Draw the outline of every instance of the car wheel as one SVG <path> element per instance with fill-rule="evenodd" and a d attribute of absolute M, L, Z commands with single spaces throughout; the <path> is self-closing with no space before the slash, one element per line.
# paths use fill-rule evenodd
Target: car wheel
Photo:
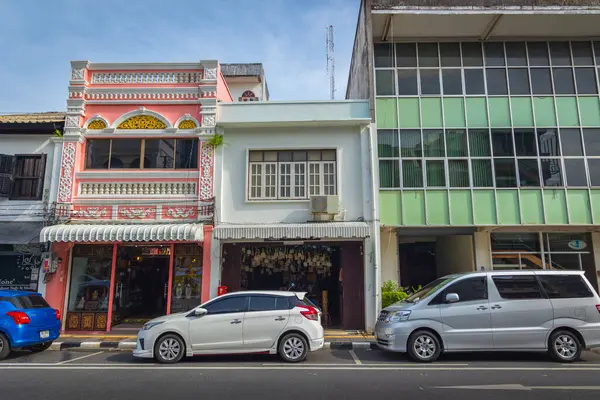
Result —
<path fill-rule="evenodd" d="M 154 349 L 154 356 L 157 361 L 161 363 L 173 364 L 178 362 L 185 356 L 185 345 L 180 337 L 170 334 L 168 334 L 160 338 L 156 343 Z"/>
<path fill-rule="evenodd" d="M 6 358 L 10 352 L 10 345 L 7 338 L 4 334 L 0 333 L 0 360 L 2 360 Z"/>
<path fill-rule="evenodd" d="M 409 355 L 414 361 L 426 363 L 435 361 L 441 355 L 441 345 L 436 335 L 429 331 L 423 330 L 414 332 L 409 338 L 408 343 L 408 351 Z"/>
<path fill-rule="evenodd" d="M 292 333 L 283 337 L 280 342 L 278 352 L 280 356 L 284 361 L 292 363 L 297 363 L 302 361 L 306 359 L 308 352 L 308 344 L 306 340 L 302 335 L 296 333 Z"/>
<path fill-rule="evenodd" d="M 32 346 L 28 349 L 33 352 L 42 352 L 48 349 L 49 349 L 52 344 L 52 342 L 45 342 L 45 343 L 33 346 Z"/>
<path fill-rule="evenodd" d="M 560 330 L 555 332 L 550 336 L 549 345 L 549 351 L 551 355 L 556 361 L 569 363 L 579 360 L 582 350 L 582 346 L 576 335 L 569 331 L 565 330 Z"/>

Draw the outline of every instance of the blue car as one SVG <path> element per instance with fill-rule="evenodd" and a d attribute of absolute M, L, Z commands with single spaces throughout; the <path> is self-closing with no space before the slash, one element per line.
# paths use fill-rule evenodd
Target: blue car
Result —
<path fill-rule="evenodd" d="M 0 290 L 0 360 L 6 358 L 13 349 L 27 349 L 37 353 L 49 348 L 54 340 L 58 338 L 60 334 L 61 318 L 60 311 L 50 307 L 40 293 L 8 290 Z"/>

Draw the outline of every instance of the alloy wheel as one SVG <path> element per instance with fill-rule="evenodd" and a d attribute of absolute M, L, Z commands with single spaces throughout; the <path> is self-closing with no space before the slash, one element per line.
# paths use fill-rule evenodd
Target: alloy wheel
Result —
<path fill-rule="evenodd" d="M 0 354 L 4 348 L 4 342 L 1 336 L 0 339 Z"/>
<path fill-rule="evenodd" d="M 556 353 L 560 358 L 565 359 L 570 359 L 574 357 L 577 353 L 578 349 L 578 345 L 572 337 L 568 335 L 559 335 L 555 340 L 554 345 Z"/>
<path fill-rule="evenodd" d="M 416 355 L 421 359 L 426 360 L 434 356 L 436 349 L 436 344 L 432 337 L 425 335 L 419 335 L 414 342 L 413 349 Z"/>
<path fill-rule="evenodd" d="M 181 351 L 181 347 L 179 342 L 172 338 L 167 338 L 160 343 L 159 350 L 160 356 L 167 361 L 171 361 L 176 359 L 179 355 Z"/>
<path fill-rule="evenodd" d="M 295 337 L 290 337 L 292 338 L 287 339 L 283 346 L 286 357 L 291 360 L 295 360 L 301 357 L 304 352 L 304 344 L 299 338 Z"/>

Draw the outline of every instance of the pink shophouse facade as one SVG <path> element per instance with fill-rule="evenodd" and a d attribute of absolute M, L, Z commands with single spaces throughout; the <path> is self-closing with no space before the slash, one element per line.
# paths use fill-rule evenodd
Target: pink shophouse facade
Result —
<path fill-rule="evenodd" d="M 180 64 L 101 64 L 84 61 L 73 61 L 62 146 L 57 149 L 53 173 L 60 173 L 59 186 L 56 192 L 56 223 L 43 229 L 40 240 L 50 243 L 49 273 L 45 275 L 46 295 L 50 304 L 63 312 L 63 329 L 67 331 L 105 331 L 126 329 L 158 315 L 184 310 L 210 297 L 211 240 L 213 227 L 213 179 L 215 126 L 217 118 L 217 102 L 231 102 L 232 97 L 216 60 Z"/>

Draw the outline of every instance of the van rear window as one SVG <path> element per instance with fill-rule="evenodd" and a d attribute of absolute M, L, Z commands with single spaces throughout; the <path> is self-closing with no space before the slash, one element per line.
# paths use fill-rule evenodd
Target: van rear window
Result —
<path fill-rule="evenodd" d="M 594 295 L 582 277 L 578 275 L 544 275 L 540 274 L 538 277 L 549 298 L 554 299 L 585 298 L 594 297 Z"/>
<path fill-rule="evenodd" d="M 15 300 L 14 304 L 17 308 L 22 309 L 50 308 L 50 306 L 41 295 L 30 295 L 28 296 L 18 296 L 14 298 Z"/>

